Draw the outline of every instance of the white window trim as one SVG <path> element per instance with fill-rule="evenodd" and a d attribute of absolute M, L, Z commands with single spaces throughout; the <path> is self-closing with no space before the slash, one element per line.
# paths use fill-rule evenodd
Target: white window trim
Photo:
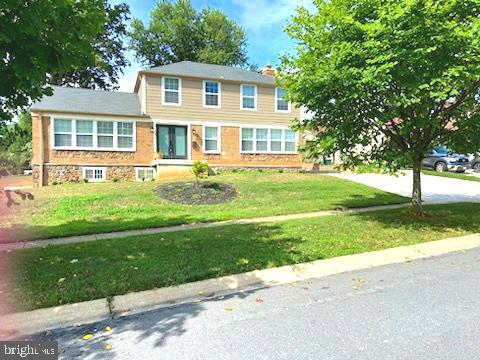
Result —
<path fill-rule="evenodd" d="M 76 145 L 78 141 L 77 137 L 80 136 L 92 136 L 92 146 L 90 147 L 85 147 L 91 149 L 94 147 L 95 142 L 94 141 L 95 137 L 96 125 L 94 121 L 90 120 L 76 119 L 75 122 L 75 145 Z M 92 123 L 92 133 L 84 133 L 77 131 L 77 121 L 91 121 Z"/>
<path fill-rule="evenodd" d="M 203 107 L 210 108 L 221 108 L 221 82 L 212 80 L 203 80 L 202 87 L 203 85 L 203 92 L 202 90 L 203 96 Z M 206 89 L 206 84 L 207 82 L 216 83 L 218 84 L 218 94 L 215 94 L 218 95 L 218 105 L 207 105 L 206 102 L 206 94 L 207 96 Z M 214 93 L 208 93 L 208 95 L 215 95 Z"/>
<path fill-rule="evenodd" d="M 86 166 L 82 167 L 82 179 L 85 179 L 86 177 L 86 170 L 92 170 L 94 173 L 96 169 L 97 170 L 101 170 L 102 172 L 102 179 L 98 179 L 92 178 L 94 179 L 88 179 L 89 182 L 101 182 L 106 181 L 106 167 L 95 167 Z"/>
<path fill-rule="evenodd" d="M 285 151 L 285 130 L 291 130 L 287 128 L 271 126 L 272 127 L 264 126 L 242 126 L 239 131 L 240 151 L 241 154 L 298 154 L 299 137 L 299 133 L 295 131 L 295 151 Z M 257 139 L 256 136 L 256 129 L 268 129 L 267 142 L 267 151 L 257 151 L 256 146 Z M 242 129 L 253 129 L 253 151 L 246 151 L 242 150 Z M 271 129 L 282 130 L 281 145 L 281 151 L 271 151 Z"/>
<path fill-rule="evenodd" d="M 136 151 L 136 122 L 129 120 L 116 120 L 112 121 L 108 120 L 98 120 L 91 118 L 89 119 L 72 117 L 68 118 L 62 117 L 57 119 L 72 120 L 71 135 L 72 137 L 71 146 L 55 146 L 55 128 L 54 130 L 55 117 L 51 117 L 50 133 L 51 148 L 54 150 L 76 150 L 99 151 L 134 152 Z M 87 120 L 93 122 L 93 147 L 78 147 L 77 144 L 76 120 Z M 114 130 L 113 135 L 113 147 L 111 148 L 98 147 L 97 122 L 113 122 L 113 126 Z M 127 123 L 132 123 L 132 135 L 119 135 L 117 129 L 118 122 Z M 118 148 L 118 136 L 127 137 L 132 137 L 132 148 Z M 68 134 L 60 132 L 56 134 Z"/>
<path fill-rule="evenodd" d="M 139 176 L 139 171 L 141 170 L 145 170 L 149 169 L 153 170 L 153 179 L 156 179 L 156 171 L 155 167 L 150 167 L 146 166 L 144 167 L 135 167 L 135 171 L 136 181 L 142 181 L 140 177 Z M 147 180 L 146 178 L 145 180 Z"/>
<path fill-rule="evenodd" d="M 276 87 L 275 90 L 275 112 L 282 113 L 290 113 L 291 111 L 291 104 L 292 103 L 288 102 L 288 110 L 279 110 L 278 107 L 278 99 L 279 101 L 278 94 L 278 90 L 282 88 Z"/>
<path fill-rule="evenodd" d="M 58 118 L 58 120 L 70 120 L 71 122 L 71 131 L 69 132 L 55 132 L 55 124 L 52 117 L 51 126 L 51 141 L 52 147 L 54 147 L 55 141 L 55 136 L 56 134 L 61 135 L 70 135 L 71 139 L 70 143 L 72 143 L 70 147 L 74 146 L 75 143 L 76 145 L 76 129 L 73 128 L 76 124 L 76 122 L 71 119 L 62 117 L 63 118 Z M 60 148 L 67 148 L 65 147 L 57 147 Z M 74 138 L 75 135 L 75 140 Z"/>
<path fill-rule="evenodd" d="M 162 78 L 162 105 L 173 106 L 181 106 L 182 104 L 182 79 L 177 77 L 169 76 L 165 76 L 163 77 Z M 177 103 L 173 103 L 165 102 L 165 92 L 167 91 L 165 88 L 165 80 L 166 78 L 173 79 L 177 79 L 178 81 L 178 89 L 176 92 L 178 92 L 178 96 L 179 102 Z M 167 90 L 170 91 L 174 92 L 176 91 L 174 90 Z"/>
<path fill-rule="evenodd" d="M 240 84 L 240 110 L 251 111 L 257 111 L 257 106 L 258 90 L 257 85 L 251 84 Z M 244 108 L 243 105 L 243 97 L 244 99 L 243 90 L 243 86 L 253 86 L 255 89 L 254 104 L 254 108 Z M 248 98 L 252 98 L 252 96 L 245 96 Z"/>
<path fill-rule="evenodd" d="M 208 154 L 221 154 L 221 126 L 219 125 L 209 124 L 205 124 L 203 126 L 202 143 L 203 141 L 202 147 L 203 145 L 203 153 Z M 206 150 L 206 127 L 218 128 L 217 129 L 217 149 L 215 150 Z"/>

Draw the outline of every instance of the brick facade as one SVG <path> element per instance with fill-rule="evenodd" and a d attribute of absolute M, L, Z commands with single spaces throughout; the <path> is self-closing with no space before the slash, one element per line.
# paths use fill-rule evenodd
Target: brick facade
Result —
<path fill-rule="evenodd" d="M 297 167 L 302 167 L 302 160 L 300 154 L 249 154 L 241 153 L 240 148 L 240 127 L 221 126 L 221 154 L 207 154 L 203 153 L 203 129 L 201 125 L 192 126 L 191 132 L 192 144 L 192 160 L 203 160 L 212 166 L 216 165 L 235 166 L 268 166 Z"/>

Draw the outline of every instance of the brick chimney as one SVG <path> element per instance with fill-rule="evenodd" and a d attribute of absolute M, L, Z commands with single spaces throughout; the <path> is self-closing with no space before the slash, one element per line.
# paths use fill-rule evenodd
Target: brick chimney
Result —
<path fill-rule="evenodd" d="M 276 74 L 276 68 L 275 70 L 269 62 L 262 70 L 262 74 L 264 75 L 271 76 L 275 76 Z"/>

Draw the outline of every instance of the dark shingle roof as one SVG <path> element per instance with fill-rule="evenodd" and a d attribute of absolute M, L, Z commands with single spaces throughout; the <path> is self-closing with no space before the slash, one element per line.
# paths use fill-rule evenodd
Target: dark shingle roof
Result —
<path fill-rule="evenodd" d="M 256 83 L 261 84 L 274 85 L 275 81 L 274 77 L 260 74 L 256 72 L 242 69 L 235 67 L 219 65 L 200 63 L 188 61 L 183 61 L 162 66 L 154 67 L 143 71 L 143 73 L 147 73 L 182 76 L 209 79 Z"/>
<path fill-rule="evenodd" d="M 84 113 L 131 116 L 142 116 L 140 102 L 136 93 L 131 93 L 94 90 L 78 88 L 68 88 L 55 86 L 51 86 L 53 89 L 53 96 L 45 96 L 39 101 L 30 106 L 32 111 L 48 111 L 57 112 Z"/>

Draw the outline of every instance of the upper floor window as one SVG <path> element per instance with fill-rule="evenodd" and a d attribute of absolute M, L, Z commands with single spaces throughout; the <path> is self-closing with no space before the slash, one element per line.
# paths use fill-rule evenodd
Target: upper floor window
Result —
<path fill-rule="evenodd" d="M 203 85 L 204 87 L 204 106 L 213 107 L 219 107 L 221 106 L 220 95 L 221 90 L 221 86 L 219 82 L 209 81 L 204 81 Z"/>
<path fill-rule="evenodd" d="M 78 120 L 76 119 L 53 119 L 52 145 L 54 149 L 87 150 L 122 150 L 131 151 L 135 149 L 135 123 L 131 121 L 116 122 L 111 121 Z"/>
<path fill-rule="evenodd" d="M 261 128 L 241 128 L 241 152 L 248 153 L 267 153 L 271 152 L 276 153 L 296 153 L 296 134 L 294 131 L 287 129 Z"/>
<path fill-rule="evenodd" d="M 276 88 L 276 111 L 283 112 L 290 112 L 290 104 L 288 101 L 284 100 L 286 96 L 286 90 L 285 90 L 281 88 Z"/>
<path fill-rule="evenodd" d="M 257 87 L 254 85 L 241 85 L 241 109 L 246 110 L 256 110 L 257 104 Z"/>
<path fill-rule="evenodd" d="M 163 77 L 163 104 L 172 105 L 181 105 L 181 80 L 178 78 Z"/>

